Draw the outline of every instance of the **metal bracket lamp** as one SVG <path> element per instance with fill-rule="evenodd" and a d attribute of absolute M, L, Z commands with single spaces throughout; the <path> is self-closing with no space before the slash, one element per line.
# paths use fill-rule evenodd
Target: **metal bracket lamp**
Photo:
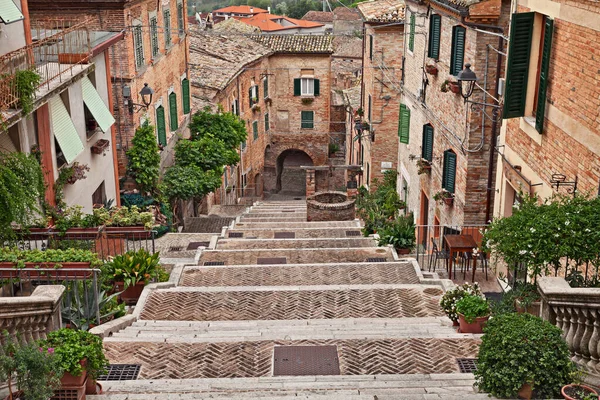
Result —
<path fill-rule="evenodd" d="M 127 86 L 123 87 L 123 95 L 130 114 L 133 114 L 143 109 L 147 109 L 152 102 L 154 91 L 147 83 L 144 83 L 144 86 L 139 93 L 141 97 L 143 104 L 134 103 L 131 99 L 131 89 Z M 137 106 L 137 110 L 135 109 Z"/>
<path fill-rule="evenodd" d="M 482 102 L 477 102 L 468 100 L 473 93 L 475 85 L 478 79 L 475 73 L 471 69 L 471 63 L 466 63 L 463 70 L 458 73 L 457 78 L 460 90 L 460 95 L 464 98 L 465 102 L 498 108 L 500 108 L 499 105 Z"/>

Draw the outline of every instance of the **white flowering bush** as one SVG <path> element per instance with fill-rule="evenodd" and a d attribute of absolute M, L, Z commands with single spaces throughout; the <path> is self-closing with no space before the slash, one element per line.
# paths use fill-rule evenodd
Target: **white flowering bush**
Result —
<path fill-rule="evenodd" d="M 458 301 L 467 296 L 478 296 L 484 298 L 478 283 L 470 284 L 465 282 L 465 284 L 458 286 L 455 288 L 444 293 L 444 294 L 440 300 L 440 305 L 447 316 L 453 321 L 458 321 L 458 315 L 456 311 L 456 305 Z"/>

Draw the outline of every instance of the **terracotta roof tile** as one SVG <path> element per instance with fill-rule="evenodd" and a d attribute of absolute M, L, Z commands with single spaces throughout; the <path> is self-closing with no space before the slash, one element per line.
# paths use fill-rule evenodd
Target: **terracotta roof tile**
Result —
<path fill-rule="evenodd" d="M 312 10 L 306 13 L 301 19 L 303 20 L 321 22 L 325 23 L 329 22 L 333 22 L 333 12 L 316 11 Z"/>
<path fill-rule="evenodd" d="M 234 18 L 230 18 L 215 24 L 212 28 L 213 32 L 236 32 L 246 34 L 260 33 L 260 29 L 252 25 L 246 24 Z"/>
<path fill-rule="evenodd" d="M 373 1 L 360 2 L 357 7 L 364 20 L 368 22 L 403 22 L 405 15 L 405 4 L 403 0 L 377 0 Z"/>
<path fill-rule="evenodd" d="M 255 35 L 249 36 L 254 40 L 270 48 L 275 52 L 284 53 L 333 53 L 332 40 L 332 35 L 284 35 Z"/>
<path fill-rule="evenodd" d="M 237 6 L 230 6 L 219 9 L 213 11 L 213 13 L 226 13 L 245 14 L 249 14 L 249 15 L 261 13 L 268 13 L 268 10 L 262 9 L 263 8 L 254 7 L 247 5 L 241 5 Z"/>
<path fill-rule="evenodd" d="M 324 25 L 316 22 L 301 20 L 288 17 L 271 14 L 258 14 L 248 18 L 235 18 L 240 21 L 258 28 L 264 32 L 271 32 L 290 29 L 305 28 L 314 28 L 323 26 Z M 285 26 L 282 23 L 284 19 L 289 23 L 294 24 Z"/>
<path fill-rule="evenodd" d="M 340 7 L 342 6 L 335 8 L 333 11 L 334 16 L 334 20 L 361 20 L 361 17 L 357 9 L 352 8 Z"/>

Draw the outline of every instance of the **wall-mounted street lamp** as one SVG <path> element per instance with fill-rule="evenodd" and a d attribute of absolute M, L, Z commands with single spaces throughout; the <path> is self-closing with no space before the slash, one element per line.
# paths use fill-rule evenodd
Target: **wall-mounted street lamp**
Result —
<path fill-rule="evenodd" d="M 464 98 L 465 102 L 487 106 L 493 107 L 498 109 L 501 107 L 498 105 L 489 103 L 481 102 L 477 102 L 468 100 L 473 93 L 477 78 L 476 74 L 471 69 L 471 64 L 466 63 L 464 69 L 458 73 L 457 78 L 460 90 L 460 95 Z"/>
<path fill-rule="evenodd" d="M 562 174 L 552 174 L 550 179 L 551 187 L 555 187 L 557 192 L 561 186 L 569 188 L 566 191 L 574 196 L 576 195 L 577 189 L 578 178 L 576 175 L 574 181 L 566 181 L 566 175 Z"/>
<path fill-rule="evenodd" d="M 123 88 L 123 95 L 130 114 L 135 114 L 133 113 L 139 111 L 142 109 L 147 109 L 152 102 L 154 91 L 147 83 L 144 83 L 144 86 L 139 93 L 141 97 L 143 104 L 138 104 L 133 102 L 131 98 L 131 88 L 126 85 Z M 138 106 L 137 110 L 134 109 Z"/>

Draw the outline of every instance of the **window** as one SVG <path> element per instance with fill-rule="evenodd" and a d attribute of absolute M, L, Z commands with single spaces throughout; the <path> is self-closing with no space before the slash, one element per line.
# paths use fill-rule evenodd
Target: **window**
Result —
<path fill-rule="evenodd" d="M 466 29 L 461 26 L 453 26 L 452 45 L 451 53 L 450 70 L 450 74 L 456 76 L 463 68 L 465 45 Z"/>
<path fill-rule="evenodd" d="M 231 105 L 231 110 L 232 114 L 239 116 L 239 110 L 238 101 L 237 99 L 233 99 Z"/>
<path fill-rule="evenodd" d="M 269 131 L 270 126 L 269 125 L 269 113 L 265 113 L 264 118 L 265 128 L 265 132 Z"/>
<path fill-rule="evenodd" d="M 167 7 L 163 12 L 164 24 L 165 44 L 165 48 L 169 48 L 171 45 L 171 20 L 170 11 Z"/>
<path fill-rule="evenodd" d="M 294 81 L 294 96 L 320 96 L 320 83 L 319 79 L 309 78 L 295 78 Z"/>
<path fill-rule="evenodd" d="M 414 50 L 415 27 L 416 23 L 416 17 L 414 12 L 411 12 L 410 17 L 410 27 L 409 40 L 408 47 L 409 51 L 413 52 Z"/>
<path fill-rule="evenodd" d="M 156 123 L 157 135 L 158 143 L 163 146 L 167 146 L 166 132 L 166 128 L 165 113 L 163 105 L 156 107 Z"/>
<path fill-rule="evenodd" d="M 301 128 L 304 129 L 313 129 L 314 127 L 314 112 L 312 111 L 301 111 Z"/>
<path fill-rule="evenodd" d="M 254 140 L 257 140 L 258 138 L 259 133 L 258 132 L 258 121 L 253 121 L 252 125 L 253 137 Z"/>
<path fill-rule="evenodd" d="M 422 149 L 422 153 L 421 157 L 427 161 L 431 162 L 433 158 L 433 150 L 434 130 L 432 125 L 427 124 L 423 126 L 423 136 Z"/>
<path fill-rule="evenodd" d="M 179 35 L 185 34 L 184 33 L 184 13 L 183 4 L 184 3 L 180 2 L 177 5 L 177 13 L 178 29 Z"/>
<path fill-rule="evenodd" d="M 265 77 L 263 81 L 263 86 L 264 98 L 268 98 L 269 97 L 268 86 L 268 76 L 265 76 Z"/>
<path fill-rule="evenodd" d="M 370 34 L 372 35 L 369 35 L 369 57 L 371 61 L 373 59 L 374 35 Z"/>
<path fill-rule="evenodd" d="M 441 31 L 441 16 L 437 14 L 433 14 L 430 18 L 429 36 L 428 51 L 428 57 L 438 60 L 439 58 L 439 54 Z"/>
<path fill-rule="evenodd" d="M 155 57 L 159 54 L 158 33 L 157 19 L 155 16 L 150 18 L 150 24 L 151 42 L 152 56 Z"/>
<path fill-rule="evenodd" d="M 258 86 L 256 85 L 252 85 L 254 86 L 250 86 L 249 91 L 249 103 L 251 108 L 253 105 L 258 103 L 258 95 L 259 97 L 258 90 Z"/>
<path fill-rule="evenodd" d="M 99 205 L 103 206 L 106 202 L 105 182 L 103 181 L 93 193 L 92 196 L 92 201 L 93 205 Z"/>
<path fill-rule="evenodd" d="M 138 69 L 144 66 L 145 62 L 144 58 L 143 41 L 142 26 L 141 25 L 137 26 L 134 26 L 133 29 L 134 47 L 134 51 L 136 67 Z"/>
<path fill-rule="evenodd" d="M 402 143 L 409 144 L 410 115 L 410 110 L 405 104 L 401 104 L 400 107 L 399 117 L 398 132 L 400 142 Z"/>
<path fill-rule="evenodd" d="M 367 163 L 366 168 L 366 181 L 365 181 L 368 186 L 370 182 L 370 163 Z"/>
<path fill-rule="evenodd" d="M 503 114 L 504 118 L 522 117 L 530 113 L 535 116 L 535 128 L 539 133 L 543 133 L 546 102 L 546 94 L 548 82 L 548 72 L 552 48 L 553 20 L 541 15 L 533 13 L 519 13 L 512 16 L 510 32 L 510 42 L 507 67 L 505 102 Z M 537 41 L 533 37 L 533 31 L 534 19 L 542 17 L 542 30 L 539 37 L 539 54 L 538 59 L 530 59 L 532 43 Z M 535 80 L 536 90 L 529 91 L 533 98 L 528 99 L 528 83 L 530 72 L 530 64 L 536 68 Z M 531 110 L 526 110 L 527 104 L 531 104 Z"/>
<path fill-rule="evenodd" d="M 456 165 L 457 161 L 456 158 L 456 154 L 451 150 L 447 150 L 444 152 L 443 169 L 442 184 L 442 188 L 446 190 L 451 193 L 455 192 Z"/>
<path fill-rule="evenodd" d="M 175 132 L 178 128 L 177 102 L 175 92 L 173 92 L 169 94 L 169 102 L 170 124 L 170 130 Z"/>
<path fill-rule="evenodd" d="M 406 204 L 408 204 L 408 192 L 409 188 L 408 183 L 405 177 L 403 176 L 402 175 L 401 186 L 401 195 L 402 201 Z"/>
<path fill-rule="evenodd" d="M 184 78 L 181 83 L 182 89 L 182 95 L 183 113 L 185 114 L 189 114 L 191 110 L 190 99 L 190 91 L 189 80 L 186 78 Z"/>

